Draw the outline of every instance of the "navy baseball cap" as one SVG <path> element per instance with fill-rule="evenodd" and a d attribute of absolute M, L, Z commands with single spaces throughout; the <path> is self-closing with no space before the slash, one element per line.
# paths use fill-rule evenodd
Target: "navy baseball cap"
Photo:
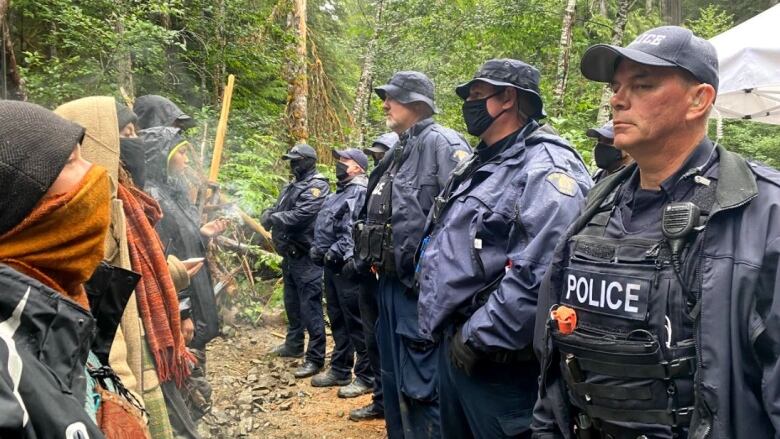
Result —
<path fill-rule="evenodd" d="M 513 87 L 526 93 L 535 109 L 535 113 L 529 116 L 534 119 L 538 119 L 546 117 L 543 107 L 543 103 L 539 89 L 540 73 L 535 67 L 521 61 L 513 59 L 491 59 L 483 64 L 471 80 L 456 87 L 455 91 L 463 100 L 467 99 L 472 85 L 478 81 L 484 82 L 499 87 Z"/>
<path fill-rule="evenodd" d="M 332 150 L 333 157 L 337 159 L 344 158 L 353 160 L 365 171 L 368 167 L 368 160 L 367 156 L 363 152 L 358 149 L 352 148 L 342 150 Z"/>
<path fill-rule="evenodd" d="M 310 158 L 317 159 L 316 151 L 312 147 L 304 143 L 300 143 L 293 146 L 287 153 L 282 156 L 283 159 L 288 160 L 294 160 L 306 158 Z"/>
<path fill-rule="evenodd" d="M 363 149 L 364 152 L 377 152 L 379 153 L 387 151 L 398 142 L 399 136 L 394 132 L 388 132 L 378 137 L 372 144 L 372 145 Z"/>
<path fill-rule="evenodd" d="M 592 128 L 587 130 L 586 134 L 588 137 L 595 138 L 601 137 L 609 139 L 614 139 L 613 121 L 611 120 L 599 128 Z"/>
<path fill-rule="evenodd" d="M 435 105 L 434 100 L 434 84 L 425 74 L 415 71 L 400 71 L 393 75 L 387 84 L 374 88 L 375 93 L 384 101 L 388 95 L 392 98 L 403 104 L 408 104 L 414 102 L 423 102 L 429 106 L 434 113 L 438 113 L 438 109 Z"/>
<path fill-rule="evenodd" d="M 617 46 L 604 44 L 598 44 L 588 48 L 582 58 L 580 67 L 582 73 L 586 78 L 600 82 L 611 82 L 620 59 L 625 58 L 643 65 L 681 68 L 692 74 L 698 81 L 712 85 L 717 92 L 719 83 L 718 70 L 718 62 L 716 50 L 710 42 L 693 34 L 690 30 L 675 26 L 663 26 L 646 31 L 625 48 Z"/>

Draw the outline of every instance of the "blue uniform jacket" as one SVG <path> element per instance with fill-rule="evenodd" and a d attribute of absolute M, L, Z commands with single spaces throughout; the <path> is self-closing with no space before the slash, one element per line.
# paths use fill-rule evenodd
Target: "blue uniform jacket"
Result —
<path fill-rule="evenodd" d="M 552 256 L 554 244 L 577 215 L 592 183 L 582 159 L 564 140 L 531 121 L 521 131 L 511 145 L 487 163 L 482 165 L 459 185 L 444 208 L 440 221 L 436 225 L 429 219 L 426 233 L 430 237 L 420 258 L 419 286 L 420 292 L 418 308 L 420 331 L 424 337 L 433 339 L 436 332 L 443 329 L 458 313 L 471 314 L 462 329 L 464 340 L 477 349 L 488 351 L 497 349 L 519 350 L 532 344 L 538 287 Z M 489 285 L 504 273 L 503 279 L 484 305 L 475 310 L 468 310 L 477 291 Z"/>
<path fill-rule="evenodd" d="M 751 163 L 719 146 L 719 164 L 716 200 L 704 232 L 702 249 L 691 254 L 687 259 L 700 263 L 701 307 L 695 337 L 698 349 L 698 372 L 696 376 L 696 407 L 689 431 L 689 439 L 710 438 L 715 439 L 740 438 L 763 439 L 777 438 L 780 434 L 780 272 L 780 172 L 760 164 Z M 550 307 L 559 302 L 563 270 L 568 259 L 565 240 L 561 240 L 540 291 L 534 347 L 542 363 L 540 398 L 535 409 L 533 426 L 535 438 L 574 438 L 572 414 L 559 364 L 560 359 L 547 334 Z M 606 179 L 591 191 L 583 214 L 566 233 L 566 240 L 582 228 L 589 213 L 598 209 L 602 199 L 633 172 L 634 164 Z"/>
<path fill-rule="evenodd" d="M 282 191 L 276 205 L 270 208 L 272 228 L 272 236 L 274 245 L 278 253 L 283 256 L 289 256 L 291 252 L 308 256 L 313 239 L 315 220 L 330 190 L 327 178 L 313 170 L 301 179 L 290 183 Z"/>
<path fill-rule="evenodd" d="M 323 257 L 330 250 L 336 254 L 344 262 L 353 256 L 354 246 L 352 227 L 365 201 L 367 181 L 366 175 L 358 175 L 346 184 L 338 188 L 336 192 L 327 197 L 317 217 L 315 225 L 313 247 L 313 252 Z"/>
<path fill-rule="evenodd" d="M 465 139 L 455 131 L 441 126 L 429 118 L 417 123 L 400 136 L 400 141 L 391 151 L 387 153 L 371 174 L 368 187 L 368 194 L 372 193 L 382 175 L 387 171 L 393 159 L 394 151 L 403 145 L 403 154 L 402 163 L 395 176 L 392 187 L 392 232 L 396 270 L 400 281 L 410 289 L 414 285 L 414 256 L 422 237 L 426 219 L 436 196 L 443 188 L 450 174 L 457 164 L 470 156 L 471 150 Z M 366 218 L 365 207 L 359 218 Z"/>

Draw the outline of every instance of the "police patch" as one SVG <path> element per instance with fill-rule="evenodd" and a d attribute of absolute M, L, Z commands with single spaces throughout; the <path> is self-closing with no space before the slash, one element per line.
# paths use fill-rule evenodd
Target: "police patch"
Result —
<path fill-rule="evenodd" d="M 558 192 L 568 196 L 572 197 L 576 194 L 577 190 L 577 186 L 576 182 L 573 178 L 566 174 L 562 172 L 554 172 L 549 174 L 545 179 L 552 184 Z"/>
<path fill-rule="evenodd" d="M 651 280 L 647 278 L 612 274 L 603 274 L 579 269 L 567 268 L 564 275 L 564 290 L 562 294 L 562 302 L 573 307 L 609 316 L 634 320 L 644 320 L 646 317 L 651 286 Z"/>
<path fill-rule="evenodd" d="M 311 188 L 311 192 L 314 197 L 316 198 L 320 196 L 321 192 L 321 190 L 320 189 L 315 187 L 316 188 Z"/>
<path fill-rule="evenodd" d="M 453 154 L 452 156 L 456 161 L 460 162 L 468 158 L 469 154 L 467 151 L 460 150 L 456 150 Z"/>

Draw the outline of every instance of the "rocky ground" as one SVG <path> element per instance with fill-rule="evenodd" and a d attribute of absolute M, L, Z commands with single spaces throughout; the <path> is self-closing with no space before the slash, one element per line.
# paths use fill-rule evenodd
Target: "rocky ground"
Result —
<path fill-rule="evenodd" d="M 245 438 L 364 439 L 385 438 L 384 421 L 353 422 L 348 419 L 349 410 L 366 405 L 370 400 L 370 394 L 354 399 L 341 399 L 336 396 L 337 388 L 315 388 L 310 385 L 310 379 L 296 380 L 291 373 L 300 364 L 301 360 L 282 359 L 266 355 L 270 349 L 283 341 L 284 326 L 280 318 L 275 322 L 266 322 L 263 327 L 240 326 L 228 328 L 227 336 L 214 340 L 207 349 L 209 379 L 214 389 L 214 403 L 212 411 L 199 425 L 203 438 Z M 328 357 L 332 346 L 332 338 L 328 336 Z"/>

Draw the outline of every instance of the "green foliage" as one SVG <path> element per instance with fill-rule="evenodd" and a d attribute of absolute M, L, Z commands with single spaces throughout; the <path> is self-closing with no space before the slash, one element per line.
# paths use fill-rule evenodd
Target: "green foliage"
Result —
<path fill-rule="evenodd" d="M 699 17 L 686 22 L 686 26 L 697 35 L 709 39 L 733 27 L 734 18 L 733 14 L 729 14 L 722 8 L 716 5 L 709 5 L 700 10 Z"/>

